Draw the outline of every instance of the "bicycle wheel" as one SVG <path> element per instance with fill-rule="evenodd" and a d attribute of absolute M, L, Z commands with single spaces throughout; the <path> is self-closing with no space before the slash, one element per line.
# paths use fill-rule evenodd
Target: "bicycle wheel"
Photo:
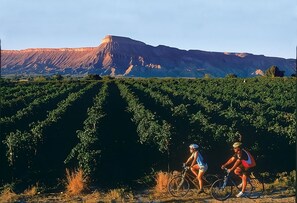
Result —
<path fill-rule="evenodd" d="M 186 195 L 188 193 L 189 189 L 189 184 L 188 180 L 184 178 L 180 175 L 173 177 L 170 181 L 168 185 L 168 190 L 171 195 L 175 197 L 182 197 Z"/>
<path fill-rule="evenodd" d="M 224 179 L 220 179 L 216 181 L 215 181 L 211 187 L 211 193 L 212 197 L 216 199 L 216 200 L 223 201 L 229 198 L 232 194 L 232 185 L 229 184 L 225 185 L 224 184 Z"/>
<path fill-rule="evenodd" d="M 210 174 L 206 174 L 203 178 L 204 184 L 203 184 L 204 186 L 203 187 L 206 194 L 210 194 L 210 190 L 213 183 L 217 180 L 218 180 L 218 177 L 215 175 Z"/>
<path fill-rule="evenodd" d="M 251 199 L 256 199 L 258 198 L 263 194 L 264 190 L 264 183 L 259 180 L 260 179 L 254 178 L 250 178 L 250 179 L 247 183 L 246 192 L 246 196 Z"/>

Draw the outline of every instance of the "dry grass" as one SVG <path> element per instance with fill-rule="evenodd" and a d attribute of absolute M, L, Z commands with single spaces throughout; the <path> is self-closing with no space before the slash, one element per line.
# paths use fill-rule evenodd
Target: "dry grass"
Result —
<path fill-rule="evenodd" d="M 296 195 L 296 172 L 295 170 L 289 173 L 286 172 L 280 173 L 277 174 L 278 178 L 274 181 L 272 185 L 269 186 L 269 189 L 273 190 L 282 188 L 283 190 L 283 194 L 286 195 Z"/>
<path fill-rule="evenodd" d="M 103 197 L 101 193 L 97 191 L 94 192 L 90 194 L 85 195 L 84 198 L 84 202 L 87 203 L 98 203 L 99 200 L 103 199 Z"/>
<path fill-rule="evenodd" d="M 14 202 L 18 199 L 18 195 L 17 194 L 13 192 L 11 188 L 6 188 L 1 192 L 0 197 L 0 203 Z"/>
<path fill-rule="evenodd" d="M 38 187 L 39 189 L 38 182 L 35 186 L 31 186 L 24 191 L 24 195 L 32 197 L 33 196 L 37 195 L 38 193 Z"/>
<path fill-rule="evenodd" d="M 104 198 L 101 200 L 104 200 L 104 202 L 134 202 L 135 198 L 133 192 L 131 191 L 127 191 L 126 189 L 122 188 L 117 188 L 119 189 L 115 189 L 109 190 L 109 192 L 105 194 Z"/>
<path fill-rule="evenodd" d="M 122 201 L 124 198 L 124 189 L 115 189 L 111 190 L 107 193 L 105 197 L 107 197 L 105 198 L 112 201 L 114 200 L 118 201 Z"/>
<path fill-rule="evenodd" d="M 70 196 L 74 196 L 82 194 L 87 188 L 87 182 L 85 177 L 84 177 L 82 169 L 70 171 L 71 170 L 66 169 L 66 177 L 67 181 L 66 186 L 66 194 Z"/>
<path fill-rule="evenodd" d="M 159 171 L 161 172 L 157 172 L 155 179 L 156 181 L 156 185 L 154 189 L 156 191 L 154 192 L 158 194 L 162 193 L 167 192 L 167 186 L 170 180 L 173 176 L 172 173 L 165 172 Z"/>

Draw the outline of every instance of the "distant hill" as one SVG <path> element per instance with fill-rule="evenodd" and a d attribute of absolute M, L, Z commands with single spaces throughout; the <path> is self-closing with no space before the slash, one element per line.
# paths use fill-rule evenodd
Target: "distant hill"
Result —
<path fill-rule="evenodd" d="M 236 74 L 240 77 L 250 77 L 261 74 L 271 66 L 274 65 L 278 66 L 280 70 L 285 71 L 285 75 L 293 75 L 296 64 L 295 59 L 287 59 L 275 57 L 267 57 L 263 55 L 255 55 L 247 53 L 233 53 L 211 52 L 196 50 L 181 50 L 176 48 L 160 45 L 156 47 L 125 37 L 113 36 L 107 35 L 98 47 L 80 48 L 42 48 L 19 50 L 2 50 L 2 75 L 17 74 L 42 74 L 46 75 L 57 74 L 95 74 L 116 76 L 143 77 L 202 77 L 206 74 L 216 77 L 224 77 L 230 73 Z"/>

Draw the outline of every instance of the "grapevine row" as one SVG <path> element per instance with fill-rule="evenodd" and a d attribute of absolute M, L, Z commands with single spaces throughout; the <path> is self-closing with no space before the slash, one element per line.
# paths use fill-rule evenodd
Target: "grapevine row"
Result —
<path fill-rule="evenodd" d="M 170 129 L 170 125 L 165 121 L 163 119 L 161 123 L 157 121 L 154 114 L 143 106 L 139 101 L 139 99 L 133 95 L 125 85 L 117 81 L 117 85 L 120 91 L 121 96 L 125 99 L 128 105 L 128 111 L 133 114 L 133 122 L 135 122 L 137 126 L 137 132 L 140 138 L 140 143 L 149 143 L 151 142 L 157 145 L 160 151 L 164 152 L 164 151 L 168 150 L 171 134 Z"/>
<path fill-rule="evenodd" d="M 93 106 L 88 109 L 87 117 L 85 121 L 84 120 L 84 125 L 83 130 L 78 130 L 77 135 L 79 142 L 71 151 L 67 158 L 66 157 L 65 163 L 68 163 L 72 159 L 77 159 L 79 167 L 83 170 L 85 175 L 90 175 L 96 165 L 97 161 L 96 162 L 96 157 L 100 152 L 97 146 L 95 146 L 96 142 L 98 144 L 99 137 L 98 132 L 99 125 L 101 120 L 104 116 L 103 105 L 108 95 L 108 87 L 107 83 L 104 83 L 98 95 L 94 98 L 94 102 Z"/>
<path fill-rule="evenodd" d="M 47 117 L 44 121 L 39 121 L 30 125 L 31 129 L 28 131 L 24 131 L 22 132 L 18 130 L 16 132 L 12 132 L 8 135 L 4 141 L 4 143 L 7 147 L 7 154 L 8 160 L 10 165 L 13 165 L 15 159 L 18 155 L 24 151 L 28 154 L 36 153 L 36 147 L 43 141 L 44 137 L 43 135 L 46 128 L 59 121 L 68 108 L 73 105 L 73 104 L 77 99 L 81 98 L 84 93 L 96 85 L 96 83 L 92 83 L 79 91 L 75 93 L 71 93 L 66 99 L 58 103 L 57 108 L 49 112 Z"/>
<path fill-rule="evenodd" d="M 2 117 L 0 120 L 0 125 L 7 125 L 12 124 L 29 116 L 31 116 L 33 115 L 36 108 L 40 108 L 41 106 L 45 105 L 50 102 L 54 99 L 65 94 L 66 94 L 74 89 L 76 89 L 79 87 L 76 85 L 70 85 L 72 86 L 68 86 L 61 90 L 59 89 L 54 92 L 50 94 L 45 94 L 44 96 L 40 97 L 37 98 L 26 107 L 16 112 L 13 116 L 7 117 Z"/>

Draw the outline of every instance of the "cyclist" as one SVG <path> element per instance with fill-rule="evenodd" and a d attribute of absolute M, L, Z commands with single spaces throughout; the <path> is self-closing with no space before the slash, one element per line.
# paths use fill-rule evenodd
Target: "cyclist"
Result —
<path fill-rule="evenodd" d="M 200 147 L 196 144 L 191 144 L 189 147 L 191 155 L 187 160 L 185 164 L 186 165 L 189 163 L 191 163 L 190 168 L 194 175 L 197 177 L 199 184 L 200 190 L 199 188 L 198 194 L 202 193 L 204 192 L 203 187 L 203 182 L 202 178 L 204 173 L 207 171 L 208 167 L 207 163 L 205 163 L 201 154 L 198 150 L 198 147 Z"/>
<path fill-rule="evenodd" d="M 247 181 L 249 174 L 248 169 L 255 166 L 256 164 L 254 159 L 250 153 L 244 149 L 242 147 L 242 143 L 240 142 L 235 142 L 233 145 L 234 155 L 224 164 L 220 167 L 223 169 L 227 166 L 235 162 L 233 166 L 229 169 L 227 170 L 228 172 L 229 173 L 234 170 L 234 173 L 241 178 L 242 182 L 238 187 L 243 189 L 236 195 L 236 197 L 240 197 L 244 196 L 245 188 L 246 190 Z"/>

